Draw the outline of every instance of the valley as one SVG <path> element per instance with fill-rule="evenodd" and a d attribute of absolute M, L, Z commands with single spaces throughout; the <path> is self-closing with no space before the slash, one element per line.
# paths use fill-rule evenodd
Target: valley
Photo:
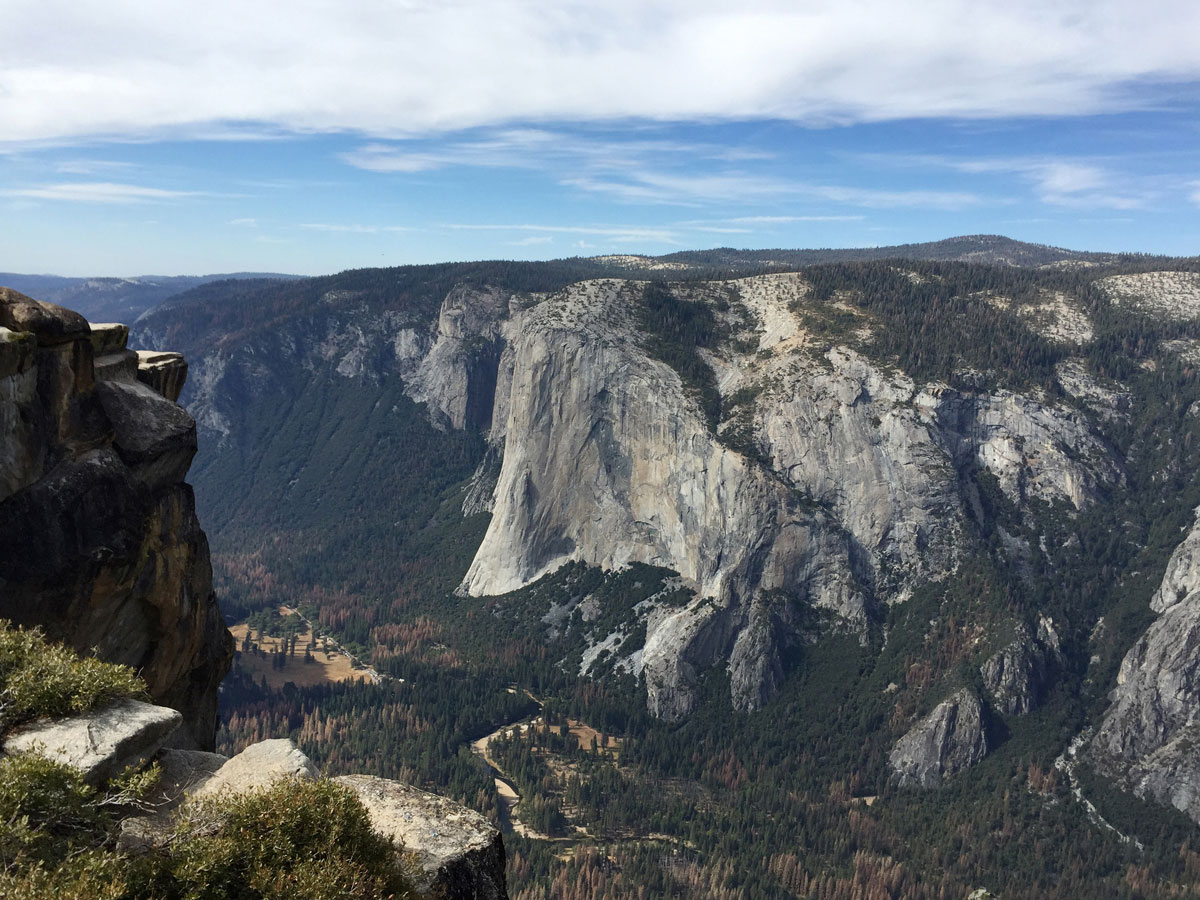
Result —
<path fill-rule="evenodd" d="M 1191 602 L 1154 601 L 1166 576 L 1188 597 L 1193 579 L 1181 546 L 1200 504 L 1197 376 L 1189 351 L 1200 330 L 1190 304 L 1196 261 L 1112 257 L 962 238 L 911 255 L 792 263 L 782 254 L 716 254 L 364 270 L 300 282 L 208 284 L 141 319 L 134 340 L 184 349 L 192 369 L 184 401 L 198 423 L 202 451 L 192 471 L 225 614 L 258 644 L 224 684 L 219 745 L 226 754 L 267 735 L 290 734 L 326 771 L 367 771 L 451 794 L 507 828 L 513 897 L 945 897 L 987 888 L 1008 897 L 1142 896 L 1176 889 L 1197 858 L 1188 797 L 1162 772 L 1189 773 L 1190 719 L 1155 715 L 1154 685 L 1133 678 L 1115 714 L 1108 698 L 1129 652 L 1142 653 L 1191 695 L 1189 659 L 1170 655 L 1170 635 L 1191 632 Z M 342 653 L 304 664 L 313 628 L 334 640 Z M 1070 772 L 1055 766 L 1068 745 L 1080 748 Z M 1129 737 L 1142 721 L 1158 743 Z"/>

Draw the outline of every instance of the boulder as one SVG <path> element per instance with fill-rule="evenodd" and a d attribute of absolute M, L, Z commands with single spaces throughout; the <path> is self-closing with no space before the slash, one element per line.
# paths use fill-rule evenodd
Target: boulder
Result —
<path fill-rule="evenodd" d="M 127 383 L 137 382 L 138 364 L 138 356 L 135 351 L 127 350 L 119 350 L 106 353 L 95 358 L 94 365 L 94 377 L 97 382 L 112 381 Z"/>
<path fill-rule="evenodd" d="M 128 766 L 140 766 L 152 757 L 182 722 L 182 715 L 175 710 L 131 699 L 124 699 L 88 713 L 35 723 L 9 736 L 4 743 L 4 753 L 31 752 L 81 770 L 89 784 L 97 785 L 119 774 Z"/>
<path fill-rule="evenodd" d="M 229 760 L 221 754 L 193 750 L 162 749 L 154 760 L 160 766 L 160 775 L 157 785 L 146 799 L 152 811 L 145 815 L 132 816 L 121 821 L 118 842 L 119 849 L 130 852 L 146 852 L 161 846 L 172 834 L 175 820 L 171 814 L 187 797 L 212 776 Z"/>
<path fill-rule="evenodd" d="M 95 389 L 115 432 L 115 447 L 122 460 L 142 482 L 154 489 L 183 481 L 197 448 L 195 422 L 183 408 L 141 383 L 100 382 Z"/>
<path fill-rule="evenodd" d="M 478 900 L 506 900 L 505 857 L 501 835 L 482 815 L 445 798 L 424 792 L 406 784 L 366 775 L 334 777 L 333 782 L 353 790 L 367 809 L 377 832 L 395 841 L 403 851 L 414 855 L 422 873 L 414 887 L 420 892 L 434 896 Z"/>
<path fill-rule="evenodd" d="M 171 402 L 177 401 L 186 381 L 188 370 L 187 362 L 181 353 L 139 350 L 138 355 L 139 361 L 137 377 L 142 382 Z"/>
<path fill-rule="evenodd" d="M 90 338 L 95 354 L 99 356 L 125 350 L 129 334 L 129 326 L 119 323 L 91 323 L 91 329 Z"/>
<path fill-rule="evenodd" d="M 10 288 L 0 287 L 0 325 L 17 332 L 30 332 L 35 334 L 39 345 L 46 346 L 68 343 L 89 335 L 90 327 L 86 319 L 78 313 L 50 303 L 35 300 Z"/>
<path fill-rule="evenodd" d="M 290 739 L 272 739 L 253 744 L 225 762 L 206 780 L 196 786 L 192 798 L 201 799 L 227 793 L 242 793 L 268 787 L 275 781 L 282 778 L 312 779 L 318 776 L 318 770 Z"/>
<path fill-rule="evenodd" d="M 989 750 L 983 719 L 983 709 L 978 697 L 965 687 L 937 706 L 898 741 L 889 755 L 888 764 L 892 771 L 891 782 L 901 787 L 936 788 L 953 775 L 978 763 Z"/>

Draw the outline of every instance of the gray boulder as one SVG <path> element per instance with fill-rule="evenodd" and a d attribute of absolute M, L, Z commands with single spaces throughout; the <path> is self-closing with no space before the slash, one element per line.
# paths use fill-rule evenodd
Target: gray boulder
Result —
<path fill-rule="evenodd" d="M 97 383 L 96 391 L 115 432 L 114 445 L 123 462 L 134 472 L 138 479 L 152 488 L 162 487 L 183 481 L 197 448 L 195 421 L 183 408 L 164 398 L 144 384 L 109 381 Z"/>
<path fill-rule="evenodd" d="M 506 900 L 505 858 L 501 834 L 481 815 L 445 798 L 422 791 L 402 783 L 364 775 L 350 775 L 332 779 L 338 784 L 352 789 L 367 809 L 376 832 L 393 840 L 404 852 L 414 854 L 422 873 L 414 887 L 431 896 L 472 898 L 476 900 Z"/>
<path fill-rule="evenodd" d="M 6 754 L 30 752 L 81 770 L 89 784 L 97 785 L 119 774 L 128 766 L 140 766 L 152 757 L 179 726 L 183 718 L 179 711 L 131 699 L 124 699 L 89 713 L 35 723 L 6 738 L 3 748 Z"/>
<path fill-rule="evenodd" d="M 982 704 L 972 690 L 963 688 L 937 706 L 898 741 L 889 755 L 888 764 L 892 772 L 891 781 L 902 787 L 937 788 L 947 779 L 981 761 L 989 750 L 984 724 Z"/>
<path fill-rule="evenodd" d="M 171 402 L 177 401 L 186 381 L 189 366 L 181 353 L 157 351 L 138 351 L 139 361 L 137 379 Z"/>
<path fill-rule="evenodd" d="M 36 335 L 38 344 L 42 346 L 49 346 L 67 343 L 89 335 L 90 327 L 86 319 L 78 313 L 51 303 L 39 301 L 6 287 L 0 287 L 0 325 L 16 332 L 30 332 Z"/>
<path fill-rule="evenodd" d="M 242 793 L 266 788 L 279 779 L 311 779 L 317 777 L 318 771 L 305 754 L 289 739 L 271 739 L 251 745 L 240 753 L 224 762 L 210 777 L 195 787 L 191 797 L 199 799 L 225 794 Z"/>

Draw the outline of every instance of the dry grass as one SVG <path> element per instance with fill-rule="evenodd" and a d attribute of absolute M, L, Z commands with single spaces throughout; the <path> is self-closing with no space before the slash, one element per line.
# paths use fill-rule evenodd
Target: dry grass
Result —
<path fill-rule="evenodd" d="M 349 658 L 343 653 L 331 648 L 328 653 L 320 649 L 320 640 L 313 654 L 314 662 L 304 662 L 304 649 L 312 638 L 311 630 L 298 634 L 295 655 L 288 657 L 282 670 L 272 666 L 272 653 L 278 650 L 283 639 L 269 636 L 255 642 L 263 652 L 240 652 L 248 627 L 245 623 L 229 628 L 238 649 L 236 665 L 256 679 L 264 676 L 270 689 L 279 691 L 286 682 L 292 682 L 298 687 L 308 687 L 329 683 L 371 679 L 366 670 L 354 668 Z"/>

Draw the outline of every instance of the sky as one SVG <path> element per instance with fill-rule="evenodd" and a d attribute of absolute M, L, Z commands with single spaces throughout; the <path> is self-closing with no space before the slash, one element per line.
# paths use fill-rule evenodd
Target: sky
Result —
<path fill-rule="evenodd" d="M 102 0 L 0 0 L 0 271 L 78 275 L 198 274 L 245 271 L 321 274 L 359 267 L 491 258 L 532 259 L 631 253 L 657 255 L 686 249 L 880 246 L 986 232 L 1077 249 L 1200 255 L 1200 4 L 1192 0 L 820 0 L 605 0 L 287 0 Z"/>

